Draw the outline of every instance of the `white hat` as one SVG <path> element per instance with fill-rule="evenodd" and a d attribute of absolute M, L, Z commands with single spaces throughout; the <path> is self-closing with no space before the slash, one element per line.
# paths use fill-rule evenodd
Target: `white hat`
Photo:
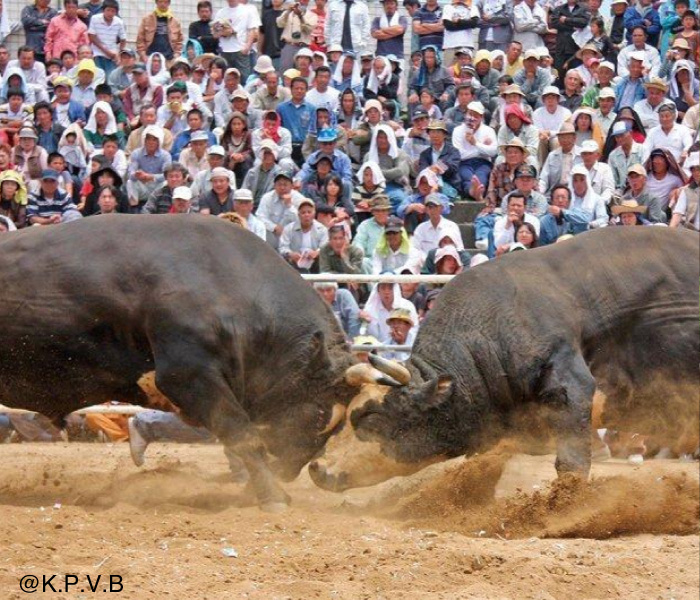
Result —
<path fill-rule="evenodd" d="M 158 139 L 159 143 L 162 145 L 164 138 L 164 130 L 160 126 L 156 125 L 149 125 L 144 128 L 142 135 L 145 141 L 145 136 L 152 136 Z"/>
<path fill-rule="evenodd" d="M 363 114 L 367 113 L 369 109 L 374 108 L 378 110 L 381 113 L 383 109 L 381 102 L 375 99 L 371 99 L 366 102 L 364 107 L 363 110 Z"/>
<path fill-rule="evenodd" d="M 537 60 L 539 60 L 541 56 L 537 49 L 532 48 L 528 50 L 524 53 L 523 60 L 527 60 L 531 58 L 533 58 Z"/>
<path fill-rule="evenodd" d="M 269 150 L 273 155 L 276 161 L 277 160 L 279 153 L 280 148 L 273 140 L 269 139 L 265 139 L 260 142 L 260 155 L 262 156 L 263 150 Z"/>
<path fill-rule="evenodd" d="M 581 148 L 580 153 L 590 153 L 599 152 L 600 150 L 598 143 L 593 140 L 586 140 L 581 144 Z"/>
<path fill-rule="evenodd" d="M 231 176 L 231 172 L 227 169 L 223 167 L 216 167 L 210 171 L 209 180 L 219 177 L 225 177 L 230 180 Z"/>
<path fill-rule="evenodd" d="M 550 57 L 551 55 L 549 49 L 545 46 L 540 46 L 535 49 L 538 54 L 540 59 L 544 57 Z"/>
<path fill-rule="evenodd" d="M 179 186 L 174 189 L 172 193 L 172 199 L 181 199 L 190 201 L 193 196 L 192 192 L 190 188 L 186 186 Z"/>
<path fill-rule="evenodd" d="M 268 56 L 263 54 L 258 57 L 255 65 L 252 69 L 259 74 L 264 74 L 276 71 L 272 63 L 272 59 Z"/>
<path fill-rule="evenodd" d="M 570 172 L 572 178 L 576 175 L 580 175 L 587 176 L 588 178 L 589 174 L 588 169 L 583 165 L 582 164 L 578 164 L 573 167 Z"/>
<path fill-rule="evenodd" d="M 234 191 L 234 200 L 243 201 L 253 201 L 254 199 L 252 191 L 248 189 L 242 188 Z"/>
<path fill-rule="evenodd" d="M 618 135 L 622 135 L 626 133 L 631 130 L 630 129 L 625 121 L 617 121 L 612 127 L 612 135 L 614 136 Z"/>
<path fill-rule="evenodd" d="M 209 141 L 209 138 L 206 132 L 202 130 L 199 130 L 192 132 L 190 138 L 190 142 L 204 141 L 207 142 Z"/>
<path fill-rule="evenodd" d="M 464 265 L 455 246 L 453 245 L 446 245 L 436 251 L 434 262 L 436 265 L 444 258 L 449 256 L 453 258 L 460 267 Z"/>
<path fill-rule="evenodd" d="M 212 155 L 225 156 L 226 153 L 224 148 L 220 145 L 212 145 L 207 151 L 207 155 Z"/>
<path fill-rule="evenodd" d="M 472 111 L 482 115 L 484 114 L 486 109 L 485 108 L 481 102 L 477 101 L 473 101 L 469 103 L 467 107 L 467 111 Z"/>
<path fill-rule="evenodd" d="M 610 87 L 605 87 L 600 90 L 598 97 L 598 99 L 610 98 L 614 99 L 616 98 L 615 91 Z"/>
<path fill-rule="evenodd" d="M 646 58 L 646 54 L 645 51 L 634 51 L 629 54 L 629 61 L 634 60 L 640 61 L 641 62 L 645 62 Z"/>
<path fill-rule="evenodd" d="M 335 43 L 337 44 L 333 44 L 328 48 L 327 53 L 336 52 L 340 52 L 342 53 L 344 51 L 342 45 Z"/>
<path fill-rule="evenodd" d="M 542 96 L 551 95 L 555 95 L 559 97 L 561 96 L 561 93 L 559 89 L 555 86 L 550 85 L 545 87 L 542 93 Z"/>
<path fill-rule="evenodd" d="M 602 68 L 606 68 L 615 73 L 615 68 L 614 64 L 608 61 L 603 61 L 599 63 L 599 69 Z"/>
<path fill-rule="evenodd" d="M 295 59 L 299 57 L 305 56 L 309 58 L 313 58 L 313 53 L 309 48 L 305 47 L 303 47 L 298 50 L 296 54 Z"/>
<path fill-rule="evenodd" d="M 689 155 L 684 164 L 684 167 L 688 169 L 695 167 L 700 167 L 700 152 L 693 152 L 689 154 Z"/>

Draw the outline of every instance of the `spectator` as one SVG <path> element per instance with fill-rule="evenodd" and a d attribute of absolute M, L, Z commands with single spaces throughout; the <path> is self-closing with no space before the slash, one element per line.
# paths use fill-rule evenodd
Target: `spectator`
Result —
<path fill-rule="evenodd" d="M 379 16 L 373 19 L 371 27 L 371 36 L 377 40 L 376 53 L 377 57 L 382 56 L 394 55 L 399 59 L 403 59 L 404 53 L 404 35 L 408 28 L 408 21 L 407 17 L 398 15 L 398 0 L 383 0 L 383 13 Z"/>
<path fill-rule="evenodd" d="M 110 206 L 109 212 L 115 212 L 126 213 L 130 212 L 130 208 L 127 196 L 121 191 L 122 185 L 122 178 L 118 172 L 109 165 L 105 164 L 91 173 L 90 180 L 92 191 L 87 195 L 84 206 L 80 207 L 81 212 L 84 216 L 88 216 L 96 214 L 104 214 L 105 211 L 100 203 L 101 196 L 103 189 L 109 189 L 113 198 L 115 206 L 111 211 L 111 202 L 106 203 Z"/>
<path fill-rule="evenodd" d="M 454 62 L 457 51 L 465 49 L 474 52 L 476 31 L 479 27 L 479 11 L 475 1 L 469 7 L 464 0 L 454 0 L 451 4 L 445 5 L 442 16 L 442 22 L 444 29 L 444 39 L 442 47 L 444 54 L 444 64 L 450 67 Z"/>
<path fill-rule="evenodd" d="M 525 112 L 520 104 L 506 104 L 504 111 L 504 121 L 498 132 L 497 141 L 499 146 L 503 146 L 516 137 L 524 144 L 535 163 L 539 145 L 539 141 L 538 130 L 533 126 L 531 116 Z"/>
<path fill-rule="evenodd" d="M 218 50 L 218 41 L 211 32 L 212 14 L 212 3 L 208 0 L 200 0 L 197 4 L 197 14 L 199 19 L 190 23 L 188 30 L 188 38 L 198 41 L 202 48 L 203 53 L 207 54 L 209 53 L 216 54 Z"/>
<path fill-rule="evenodd" d="M 534 216 L 540 219 L 547 211 L 547 201 L 545 197 L 536 190 L 537 184 L 537 170 L 534 166 L 527 164 L 522 164 L 515 170 L 514 177 L 515 190 L 504 197 L 501 203 L 501 212 L 506 214 L 509 195 L 517 193 L 521 194 L 525 200 L 525 207 L 526 213 Z"/>
<path fill-rule="evenodd" d="M 38 146 L 38 136 L 32 127 L 24 127 L 19 130 L 18 137 L 19 141 L 17 145 L 13 150 L 11 162 L 15 165 L 16 170 L 20 172 L 28 183 L 41 180 L 42 173 L 48 166 L 48 153 L 42 147 Z"/>
<path fill-rule="evenodd" d="M 561 76 L 565 71 L 568 63 L 578 50 L 578 46 L 573 36 L 576 30 L 585 28 L 588 24 L 590 19 L 590 14 L 586 8 L 575 0 L 567 0 L 566 2 L 550 10 L 548 14 L 548 27 L 557 31 L 556 39 L 554 67 Z"/>
<path fill-rule="evenodd" d="M 581 144 L 580 151 L 580 156 L 582 163 L 588 171 L 592 188 L 601 198 L 606 205 L 610 205 L 615 189 L 615 184 L 613 174 L 609 165 L 599 161 L 600 155 L 599 145 L 594 140 L 587 140 Z"/>
<path fill-rule="evenodd" d="M 236 68 L 241 72 L 241 81 L 246 82 L 251 71 L 251 53 L 261 22 L 256 8 L 252 5 L 245 4 L 239 0 L 227 0 L 228 5 L 220 9 L 215 16 L 214 36 L 218 37 L 221 56 L 225 59 L 230 67 Z M 219 28 L 219 24 L 229 26 Z"/>
<path fill-rule="evenodd" d="M 208 163 L 207 148 L 209 144 L 209 140 L 208 133 L 198 129 L 191 134 L 188 146 L 182 151 L 178 159 L 181 164 L 187 169 L 190 179 L 194 180 L 198 173 L 208 168 Z M 233 188 L 235 189 L 235 176 L 231 172 L 230 177 Z"/>
<path fill-rule="evenodd" d="M 526 0 L 514 6 L 513 11 L 514 40 L 519 42 L 524 47 L 534 49 L 543 46 L 544 42 L 542 36 L 548 33 L 547 14 L 540 4 L 535 0 Z"/>
<path fill-rule="evenodd" d="M 359 335 L 361 326 L 360 317 L 360 310 L 352 294 L 347 289 L 339 289 L 337 282 L 314 282 L 314 288 L 325 302 L 329 305 L 342 329 L 348 338 L 354 338 Z"/>
<path fill-rule="evenodd" d="M 409 90 L 410 94 L 408 100 L 409 106 L 418 104 L 420 100 L 419 94 L 427 88 L 440 103 L 446 103 L 454 89 L 455 85 L 453 79 L 440 62 L 439 51 L 435 46 L 427 46 L 422 49 L 423 59 L 420 68 L 411 81 L 409 85 Z"/>
<path fill-rule="evenodd" d="M 440 186 L 444 194 L 450 198 L 457 198 L 462 187 L 460 172 L 460 153 L 447 139 L 447 127 L 444 121 L 435 120 L 428 123 L 427 127 L 430 146 L 421 152 L 418 165 L 418 173 L 428 168 L 440 178 Z"/>
<path fill-rule="evenodd" d="M 608 216 L 604 202 L 600 196 L 596 193 L 591 184 L 589 173 L 584 165 L 575 165 L 571 171 L 570 188 L 572 192 L 571 206 L 576 209 L 581 209 L 589 216 L 588 228 L 593 229 L 607 226 L 608 220 Z"/>
<path fill-rule="evenodd" d="M 372 273 L 376 275 L 389 271 L 394 272 L 405 267 L 418 271 L 423 261 L 422 253 L 411 245 L 406 231 L 400 218 L 393 216 L 387 218 L 386 224 L 379 236 L 373 249 L 372 264 Z"/>
<path fill-rule="evenodd" d="M 80 62 L 76 68 L 77 72 L 77 81 L 72 87 L 70 99 L 81 105 L 84 111 L 83 118 L 87 120 L 87 115 L 97 100 L 96 93 L 96 86 L 98 85 L 95 79 L 96 67 L 93 60 L 89 59 L 80 60 Z"/>
<path fill-rule="evenodd" d="M 384 195 L 377 195 L 368 203 L 371 214 L 371 218 L 364 219 L 359 225 L 354 239 L 352 245 L 361 249 L 366 260 L 371 261 L 378 243 L 384 232 L 390 218 L 391 204 L 389 198 Z M 364 172 L 368 173 L 372 173 L 372 167 L 368 166 Z"/>
<path fill-rule="evenodd" d="M 662 210 L 670 217 L 671 213 L 669 206 L 675 204 L 680 188 L 687 184 L 687 177 L 685 172 L 678 164 L 669 150 L 658 148 L 653 150 L 644 165 L 647 172 L 647 190 L 649 194 L 658 200 Z"/>
<path fill-rule="evenodd" d="M 480 30 L 479 39 L 479 48 L 487 51 L 498 50 L 506 51 L 512 39 L 513 33 L 513 5 L 507 2 L 496 0 L 478 0 L 477 5 L 479 16 L 479 26 Z"/>
<path fill-rule="evenodd" d="M 77 0 L 64 0 L 64 12 L 53 17 L 49 24 L 46 32 L 44 49 L 45 59 L 60 58 L 63 51 L 67 49 L 77 52 L 79 46 L 89 44 L 88 31 L 87 27 L 83 22 L 78 19 L 78 5 Z"/>
<path fill-rule="evenodd" d="M 542 165 L 550 152 L 558 142 L 557 136 L 564 122 L 570 119 L 572 113 L 569 109 L 560 104 L 561 93 L 556 86 L 548 86 L 543 90 L 542 97 L 543 106 L 536 109 L 533 114 L 533 123 L 539 131 L 539 145 L 538 156 Z"/>
<path fill-rule="evenodd" d="M 125 90 L 122 98 L 125 112 L 129 120 L 129 126 L 134 129 L 138 127 L 142 107 L 146 105 L 152 106 L 156 110 L 162 105 L 164 98 L 163 90 L 162 86 L 154 83 L 148 75 L 146 67 L 143 63 L 136 63 L 132 70 L 132 78 L 133 82 Z"/>
<path fill-rule="evenodd" d="M 608 163 L 612 171 L 616 191 L 618 195 L 623 193 L 627 180 L 628 171 L 631 166 L 637 164 L 641 164 L 643 157 L 643 146 L 634 140 L 630 128 L 627 123 L 620 121 L 612 125 L 611 134 L 614 139 L 617 146 L 610 154 L 608 158 Z"/>
<path fill-rule="evenodd" d="M 552 189 L 552 198 L 547 214 L 540 219 L 540 231 L 539 242 L 542 246 L 554 243 L 563 235 L 574 235 L 587 230 L 590 219 L 590 215 L 581 208 L 571 208 L 571 191 L 567 185 L 559 184 Z"/>
<path fill-rule="evenodd" d="M 207 150 L 207 168 L 201 171 L 196 174 L 190 187 L 193 193 L 193 199 L 198 203 L 199 198 L 207 193 L 211 190 L 210 173 L 215 168 L 225 166 L 225 151 L 223 147 L 219 145 L 212 145 Z M 234 181 L 239 181 L 235 178 L 235 174 L 233 174 Z"/>
<path fill-rule="evenodd" d="M 44 169 L 41 174 L 40 190 L 30 196 L 27 209 L 27 217 L 30 225 L 52 225 L 72 221 L 82 217 L 73 201 L 65 192 L 61 192 L 58 188 L 59 173 L 51 169 Z"/>
<path fill-rule="evenodd" d="M 462 250 L 464 246 L 458 225 L 442 216 L 443 208 L 443 203 L 441 198 L 435 194 L 431 194 L 425 200 L 426 212 L 428 216 L 428 220 L 417 226 L 412 239 L 412 245 L 424 255 L 428 253 L 431 249 L 437 248 L 439 239 L 445 234 L 449 235 L 453 240 L 458 250 Z"/>
<path fill-rule="evenodd" d="M 611 207 L 615 225 L 628 226 L 649 225 L 652 224 L 643 217 L 647 210 L 646 206 L 641 206 L 634 200 L 623 200 L 621 204 Z"/>
<path fill-rule="evenodd" d="M 467 117 L 463 124 L 456 127 L 452 135 L 452 145 L 460 152 L 460 168 L 459 172 L 462 185 L 462 193 L 467 194 L 472 183 L 472 178 L 476 177 L 482 185 L 487 185 L 490 173 L 493 166 L 491 161 L 498 153 L 497 137 L 494 130 L 482 123 L 486 109 L 479 101 L 468 104 Z"/>
<path fill-rule="evenodd" d="M 139 25 L 136 41 L 136 49 L 142 62 L 146 62 L 147 56 L 157 52 L 162 54 L 166 61 L 171 61 L 175 57 L 181 54 L 183 47 L 183 36 L 182 27 L 179 20 L 175 18 L 170 9 L 171 0 L 155 0 L 155 7 L 154 11 L 144 16 Z"/>
<path fill-rule="evenodd" d="M 266 73 L 264 76 L 265 85 L 260 87 L 253 96 L 252 104 L 253 108 L 265 111 L 276 110 L 281 103 L 289 100 L 291 96 L 290 91 L 283 87 L 280 87 L 280 75 L 273 70 Z"/>
<path fill-rule="evenodd" d="M 90 20 L 88 35 L 91 42 L 96 64 L 104 71 L 107 77 L 116 68 L 119 57 L 120 50 L 124 48 L 126 43 L 126 30 L 122 19 L 118 17 L 119 7 L 117 0 L 104 0 L 101 13 L 95 15 Z"/>
<path fill-rule="evenodd" d="M 245 222 L 248 229 L 264 241 L 266 241 L 266 231 L 264 223 L 258 217 L 253 214 L 253 196 L 250 190 L 244 189 L 239 189 L 234 192 L 234 199 L 233 206 L 235 213 L 239 215 Z"/>
<path fill-rule="evenodd" d="M 291 157 L 299 167 L 304 161 L 302 147 L 307 136 L 314 112 L 314 107 L 306 99 L 308 84 L 303 78 L 299 77 L 292 80 L 291 85 L 291 99 L 280 103 L 277 107 L 277 111 L 281 118 L 281 123 L 283 127 L 290 131 L 292 142 L 292 153 Z"/>
<path fill-rule="evenodd" d="M 93 148 L 102 148 L 106 136 L 116 136 L 120 147 L 124 146 L 124 138 L 123 131 L 118 129 L 115 116 L 109 103 L 104 101 L 98 101 L 93 106 L 87 124 L 84 129 L 85 139 L 91 144 Z"/>
<path fill-rule="evenodd" d="M 387 320 L 394 309 L 404 309 L 408 311 L 414 323 L 418 323 L 417 313 L 413 304 L 402 297 L 401 290 L 398 283 L 382 283 L 375 284 L 360 316 L 363 320 L 368 321 L 367 334 L 381 340 L 387 339 L 390 333 L 390 329 Z"/>
<path fill-rule="evenodd" d="M 260 159 L 251 169 L 246 172 L 242 187 L 252 191 L 254 198 L 255 206 L 258 206 L 262 197 L 273 190 L 275 177 L 284 170 L 277 164 L 277 160 L 279 149 L 275 143 L 270 140 L 262 140 L 259 153 Z"/>
<path fill-rule="evenodd" d="M 186 186 L 181 186 L 174 189 L 172 193 L 172 205 L 169 211 L 169 214 L 192 214 L 194 211 L 192 205 L 192 201 L 193 197 L 191 189 Z"/>
<path fill-rule="evenodd" d="M 644 128 L 648 130 L 659 125 L 658 111 L 662 104 L 668 91 L 668 86 L 665 81 L 659 78 L 654 78 L 650 81 L 643 84 L 646 94 L 645 98 L 636 102 L 633 108 L 640 118 Z"/>
<path fill-rule="evenodd" d="M 607 87 L 600 90 L 597 101 L 598 107 L 595 113 L 594 122 L 599 125 L 606 140 L 609 134 L 611 127 L 617 116 L 613 110 L 615 102 L 615 92 L 611 87 Z"/>
<path fill-rule="evenodd" d="M 506 252 L 510 249 L 510 245 L 515 242 L 515 229 L 523 222 L 527 222 L 532 224 L 538 235 L 540 226 L 539 219 L 533 215 L 526 212 L 525 196 L 520 192 L 516 191 L 509 195 L 507 203 L 507 210 L 505 214 L 496 218 L 494 229 L 494 243 L 496 247 L 496 252 L 501 253 Z"/>
<path fill-rule="evenodd" d="M 654 149 L 660 148 L 669 150 L 677 162 L 682 163 L 688 155 L 693 139 L 692 131 L 676 121 L 677 113 L 676 105 L 667 100 L 658 110 L 660 125 L 649 130 L 643 145 L 643 156 L 646 161 Z"/>
<path fill-rule="evenodd" d="M 658 12 L 654 8 L 652 0 L 636 0 L 633 5 L 626 9 L 624 16 L 624 21 L 626 32 L 626 39 L 628 44 L 632 42 L 633 30 L 637 27 L 642 28 L 646 33 L 649 45 L 657 47 L 661 28 L 660 21 Z"/>
<path fill-rule="evenodd" d="M 673 208 L 673 212 L 669 227 L 677 227 L 681 226 L 696 231 L 700 231 L 700 211 L 698 207 L 700 199 L 700 155 L 697 151 L 690 154 L 685 164 L 686 168 L 691 171 L 691 179 L 690 183 L 681 189 L 678 200 Z"/>
<path fill-rule="evenodd" d="M 552 78 L 549 70 L 539 66 L 539 55 L 536 50 L 532 49 L 525 52 L 522 69 L 516 72 L 513 78 L 513 82 L 518 86 L 530 106 L 534 108 L 541 105 L 541 99 L 544 92 L 552 82 Z M 531 0 L 525 0 L 520 6 Z"/>
<path fill-rule="evenodd" d="M 544 164 L 540 173 L 540 178 L 539 189 L 549 198 L 552 188 L 559 183 L 564 183 L 568 181 L 570 173 L 576 159 L 575 143 L 576 137 L 576 133 L 573 125 L 567 121 L 561 127 L 557 135 L 557 137 L 560 147 L 549 154 Z"/>
<path fill-rule="evenodd" d="M 476 200 L 486 202 L 485 212 L 493 212 L 499 200 L 515 189 L 515 173 L 520 166 L 526 164 L 528 150 L 519 138 L 515 138 L 500 148 L 504 157 L 503 161 L 496 164 L 490 174 L 488 187 L 483 186 L 479 181 L 478 185 L 473 185 L 470 190 L 470 196 Z"/>
<path fill-rule="evenodd" d="M 280 37 L 282 44 L 280 59 L 280 68 L 283 72 L 295 65 L 295 56 L 300 49 L 308 47 L 311 43 L 311 34 L 317 24 L 318 16 L 308 9 L 309 0 L 301 0 L 296 3 L 286 5 L 281 15 L 277 17 L 276 25 L 283 29 Z"/>
<path fill-rule="evenodd" d="M 113 186 L 107 185 L 97 189 L 97 204 L 98 210 L 93 214 L 98 215 L 115 214 L 121 212 L 119 209 L 120 204 L 118 194 L 119 196 L 119 190 Z"/>
<path fill-rule="evenodd" d="M 46 33 L 51 20 L 58 15 L 58 11 L 50 7 L 51 0 L 35 0 L 34 3 L 26 6 L 22 9 L 20 19 L 25 32 L 25 44 L 34 51 L 36 57 L 41 63 L 46 61 L 44 50 Z"/>
<path fill-rule="evenodd" d="M 297 220 L 297 206 L 303 197 L 300 193 L 292 189 L 292 176 L 281 170 L 274 178 L 274 186 L 273 190 L 263 195 L 257 210 L 257 215 L 264 223 L 267 233 L 267 241 L 277 250 L 285 226 Z"/>
<path fill-rule="evenodd" d="M 209 177 L 211 186 L 211 191 L 203 195 L 200 202 L 199 209 L 200 214 L 217 216 L 234 211 L 234 198 L 235 184 L 232 180 L 232 173 L 221 166 L 211 170 Z"/>
<path fill-rule="evenodd" d="M 506 58 L 504 62 L 504 68 L 505 74 L 513 78 L 517 72 L 523 68 L 523 58 L 522 54 L 523 50 L 523 45 L 520 41 L 514 40 L 509 45 L 506 54 Z"/>
<path fill-rule="evenodd" d="M 602 90 L 613 86 L 613 79 L 615 76 L 615 67 L 612 62 L 604 61 L 599 64 L 595 74 L 595 80 L 592 84 L 588 86 L 583 95 L 582 106 L 592 107 L 594 109 L 599 107 L 599 96 Z M 614 91 L 613 98 L 614 100 Z"/>
<path fill-rule="evenodd" d="M 360 167 L 357 173 L 357 177 L 359 184 L 355 186 L 352 196 L 355 212 L 356 219 L 360 224 L 366 219 L 370 218 L 372 203 L 379 197 L 385 197 L 385 191 L 386 181 L 381 169 L 377 163 L 367 162 Z"/>
<path fill-rule="evenodd" d="M 647 43 L 647 33 L 644 27 L 640 26 L 634 26 L 631 31 L 631 42 L 620 51 L 617 58 L 617 75 L 623 78 L 629 74 L 630 60 L 633 54 L 635 55 L 635 60 L 641 62 L 643 66 L 647 68 L 647 74 L 650 78 L 658 76 L 661 65 L 660 56 L 658 50 L 653 46 Z M 632 104 L 622 104 L 622 106 L 629 106 Z"/>
<path fill-rule="evenodd" d="M 0 216 L 8 220 L 18 229 L 24 228 L 27 223 L 27 201 L 28 203 L 27 190 L 22 175 L 16 171 L 8 169 L 0 171 Z"/>
<path fill-rule="evenodd" d="M 389 328 L 389 336 L 381 342 L 386 345 L 391 346 L 413 346 L 417 329 L 413 314 L 408 309 L 402 308 L 392 310 L 386 322 Z M 385 353 L 384 357 L 391 360 L 406 361 L 410 356 L 410 352 L 397 350 Z"/>
<path fill-rule="evenodd" d="M 377 163 L 380 167 L 386 179 L 386 194 L 389 198 L 395 210 L 406 199 L 406 189 L 410 172 L 410 163 L 406 154 L 398 148 L 396 137 L 392 128 L 387 125 L 381 124 L 374 129 L 368 157 L 369 161 Z"/>
<path fill-rule="evenodd" d="M 370 30 L 370 18 L 367 4 L 362 0 L 343 0 L 343 2 L 333 2 L 328 6 L 324 29 L 325 44 L 329 45 L 340 44 L 345 52 L 353 52 L 359 55 L 366 47 L 371 37 Z"/>
<path fill-rule="evenodd" d="M 426 274 L 436 274 L 436 255 L 440 250 L 446 246 L 451 246 L 455 247 L 455 241 L 447 234 L 445 234 L 440 237 L 437 247 L 432 249 L 426 254 L 421 273 Z M 457 251 L 462 266 L 470 264 L 470 253 L 466 250 L 462 249 Z"/>
<path fill-rule="evenodd" d="M 322 224 L 315 220 L 316 207 L 313 201 L 307 198 L 302 198 L 299 202 L 297 209 L 299 218 L 294 222 L 288 224 L 284 227 L 279 246 L 279 253 L 294 267 L 301 272 L 318 272 L 320 248 L 328 242 L 328 231 Z"/>
<path fill-rule="evenodd" d="M 690 108 L 698 104 L 698 99 L 700 92 L 700 84 L 695 76 L 693 69 L 688 61 L 678 61 L 674 66 L 671 76 L 671 80 L 669 98 L 675 103 L 678 113 L 680 119 L 682 119 Z"/>
<path fill-rule="evenodd" d="M 146 214 L 166 214 L 170 212 L 172 207 L 172 194 L 175 189 L 186 184 L 187 171 L 180 163 L 174 162 L 168 165 L 163 172 L 165 179 L 165 184 L 152 193 L 141 209 L 141 213 Z"/>

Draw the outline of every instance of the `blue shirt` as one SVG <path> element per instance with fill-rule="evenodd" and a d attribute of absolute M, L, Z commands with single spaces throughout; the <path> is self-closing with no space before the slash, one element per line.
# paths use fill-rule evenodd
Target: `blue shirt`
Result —
<path fill-rule="evenodd" d="M 183 131 L 176 136 L 171 149 L 172 159 L 178 161 L 181 151 L 190 143 L 190 139 L 192 132 L 189 128 L 188 130 Z M 217 144 L 217 139 L 211 131 L 206 131 L 208 138 L 208 146 L 212 146 Z"/>
<path fill-rule="evenodd" d="M 332 171 L 338 175 L 345 181 L 352 181 L 353 176 L 351 162 L 347 155 L 335 148 L 333 155 L 333 160 Z M 321 152 L 320 150 L 311 154 L 303 165 L 298 177 L 303 183 L 307 183 L 316 169 L 310 165 L 315 165 L 317 157 Z"/>
<path fill-rule="evenodd" d="M 413 23 L 427 24 L 440 23 L 442 20 L 442 8 L 438 5 L 435 11 L 428 10 L 425 6 L 420 8 L 415 14 L 413 18 Z M 423 50 L 427 46 L 432 45 L 442 50 L 443 44 L 444 32 L 438 32 L 436 33 L 432 33 L 419 35 L 419 42 L 420 50 Z"/>
<path fill-rule="evenodd" d="M 282 126 L 290 131 L 292 139 L 292 143 L 303 143 L 308 133 L 309 125 L 314 114 L 315 108 L 310 104 L 304 101 L 298 105 L 295 104 L 290 100 L 278 104 L 277 112 L 280 116 Z"/>

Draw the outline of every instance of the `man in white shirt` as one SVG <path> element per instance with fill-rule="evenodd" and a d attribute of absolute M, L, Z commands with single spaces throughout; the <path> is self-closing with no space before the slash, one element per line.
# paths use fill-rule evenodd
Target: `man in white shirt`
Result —
<path fill-rule="evenodd" d="M 234 192 L 234 199 L 233 203 L 234 211 L 245 220 L 248 230 L 255 234 L 264 241 L 266 241 L 266 229 L 264 223 L 256 216 L 252 213 L 254 205 L 252 192 L 247 189 L 239 189 Z"/>
<path fill-rule="evenodd" d="M 629 74 L 629 55 L 634 52 L 643 51 L 645 55 L 644 67 L 647 67 L 647 75 L 650 77 L 657 77 L 661 66 L 661 62 L 659 52 L 656 48 L 646 43 L 647 35 L 643 27 L 635 26 L 632 32 L 632 43 L 624 47 L 618 55 L 617 62 L 617 76 L 623 77 Z"/>
<path fill-rule="evenodd" d="M 240 0 L 227 0 L 228 6 L 220 9 L 215 16 L 215 24 L 229 22 L 233 33 L 227 36 L 221 35 L 218 40 L 222 56 L 230 66 L 239 69 L 241 76 L 241 81 L 246 82 L 252 67 L 250 53 L 256 38 L 261 22 L 256 7 L 245 3 Z M 218 27 L 214 27 L 214 32 L 219 31 Z"/>
<path fill-rule="evenodd" d="M 571 111 L 567 108 L 559 104 L 561 94 L 558 88 L 554 85 L 546 87 L 543 91 L 542 98 L 543 106 L 536 109 L 533 113 L 533 123 L 539 131 L 539 141 L 538 160 L 539 164 L 543 165 L 551 149 L 551 140 L 556 137 L 563 123 L 569 119 L 572 115 Z"/>
<path fill-rule="evenodd" d="M 462 47 L 474 51 L 479 17 L 479 12 L 475 2 L 471 3 L 471 9 L 464 0 L 458 0 L 444 6 L 442 10 L 442 23 L 444 27 L 443 48 L 444 52 L 443 63 L 448 69 L 453 65 L 456 51 Z"/>
<path fill-rule="evenodd" d="M 472 184 L 472 178 L 476 177 L 482 185 L 487 186 L 490 173 L 493 167 L 493 160 L 498 152 L 497 136 L 493 129 L 483 124 L 483 117 L 486 109 L 481 102 L 473 101 L 467 107 L 467 114 L 464 122 L 454 129 L 452 137 L 453 146 L 460 152 L 460 175 L 462 183 L 462 192 L 467 195 Z"/>
<path fill-rule="evenodd" d="M 494 244 L 497 250 L 504 252 L 508 250 L 510 245 L 515 241 L 515 231 L 517 226 L 524 222 L 532 224 L 539 237 L 540 226 L 540 222 L 538 218 L 531 214 L 526 212 L 526 200 L 522 192 L 517 191 L 509 194 L 506 214 L 500 216 L 496 218 L 494 226 Z"/>
<path fill-rule="evenodd" d="M 616 99 L 615 92 L 611 87 L 605 87 L 600 90 L 598 97 L 598 107 L 595 114 L 594 120 L 601 128 L 604 138 L 606 138 L 611 127 L 615 120 L 617 115 L 614 111 L 615 99 Z"/>
<path fill-rule="evenodd" d="M 442 216 L 443 205 L 439 196 L 435 194 L 429 194 L 426 198 L 424 202 L 428 219 L 419 225 L 414 232 L 412 243 L 414 247 L 425 255 L 431 250 L 438 248 L 439 242 L 443 235 L 447 235 L 453 240 L 457 250 L 463 250 L 464 247 L 460 230 L 458 225 Z"/>
<path fill-rule="evenodd" d="M 668 86 L 664 80 L 657 77 L 642 85 L 646 90 L 646 98 L 639 101 L 634 104 L 633 108 L 638 115 L 644 127 L 647 131 L 659 125 L 658 111 L 665 98 L 668 91 Z"/>
<path fill-rule="evenodd" d="M 615 183 L 611 167 L 608 164 L 599 162 L 600 152 L 598 144 L 593 140 L 585 140 L 581 146 L 580 155 L 579 159 L 588 172 L 592 189 L 599 195 L 606 205 L 609 205 L 615 190 Z"/>
<path fill-rule="evenodd" d="M 116 68 L 119 57 L 119 51 L 125 47 L 126 41 L 126 30 L 122 19 L 117 16 L 119 6 L 116 0 L 104 0 L 101 13 L 94 14 L 90 21 L 88 31 L 88 36 L 90 40 L 96 64 L 99 68 L 103 69 L 107 77 Z"/>
<path fill-rule="evenodd" d="M 693 135 L 691 130 L 683 125 L 676 122 L 677 110 L 675 105 L 670 99 L 661 105 L 658 111 L 660 125 L 647 131 L 647 136 L 643 144 L 643 163 L 648 158 L 652 150 L 658 148 L 665 149 L 671 152 L 678 163 L 683 163 L 693 142 Z"/>
<path fill-rule="evenodd" d="M 514 32 L 513 39 L 521 43 L 523 48 L 528 49 L 534 49 L 545 45 L 541 36 L 548 32 L 547 18 L 544 10 L 537 0 L 524 0 L 516 5 L 513 10 Z"/>
<path fill-rule="evenodd" d="M 338 111 L 340 93 L 337 89 L 330 87 L 331 73 L 330 68 L 326 66 L 321 66 L 316 71 L 314 82 L 314 87 L 307 92 L 305 100 L 317 108 L 327 107 L 332 113 Z"/>

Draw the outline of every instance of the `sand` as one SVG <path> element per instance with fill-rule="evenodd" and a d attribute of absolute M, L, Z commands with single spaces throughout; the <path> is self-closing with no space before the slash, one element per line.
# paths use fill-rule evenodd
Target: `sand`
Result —
<path fill-rule="evenodd" d="M 595 464 L 589 486 L 569 478 L 554 483 L 553 457 L 516 454 L 502 448 L 475 459 L 434 466 L 413 479 L 393 480 L 376 487 L 332 495 L 315 487 L 305 473 L 287 487 L 294 505 L 283 515 L 268 515 L 245 503 L 240 486 L 230 482 L 224 456 L 219 446 L 160 444 L 149 447 L 146 466 L 140 470 L 131 463 L 126 444 L 0 444 L 0 599 L 106 597 L 79 584 L 68 592 L 24 594 L 18 587 L 21 576 L 74 573 L 82 577 L 120 575 L 125 589 L 106 598 L 239 599 L 444 599 L 699 598 L 700 578 L 698 464 L 675 461 L 648 461 L 637 467 L 618 460 Z"/>

